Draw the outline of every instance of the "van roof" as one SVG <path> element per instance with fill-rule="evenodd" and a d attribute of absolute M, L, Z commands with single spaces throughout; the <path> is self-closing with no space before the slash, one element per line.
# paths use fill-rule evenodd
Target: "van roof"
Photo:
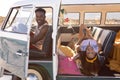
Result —
<path fill-rule="evenodd" d="M 120 0 L 61 0 L 62 2 L 62 4 L 106 4 L 117 3 L 115 4 L 120 3 Z M 22 0 L 24 1 L 19 1 L 14 4 L 13 6 L 15 7 L 16 6 L 27 5 L 31 4 L 36 5 L 40 4 L 39 5 L 41 4 L 42 7 L 42 5 L 45 6 L 50 6 L 57 3 L 58 2 L 60 1 L 58 0 Z"/>
<path fill-rule="evenodd" d="M 120 0 L 62 0 L 62 4 L 109 4 L 118 3 L 116 4 L 120 3 Z"/>
<path fill-rule="evenodd" d="M 36 5 L 46 6 L 50 6 L 54 5 L 59 1 L 57 0 L 21 0 L 23 1 L 19 1 L 13 4 L 12 7 L 20 6 L 25 5 L 33 5 L 38 6 Z"/>
<path fill-rule="evenodd" d="M 120 0 L 61 0 L 61 1 L 63 5 L 66 4 L 119 4 L 120 2 Z M 31 4 L 36 5 L 40 5 L 43 6 L 41 5 L 46 6 L 52 6 L 52 5 L 57 3 L 58 0 L 22 0 L 24 1 L 19 1 L 12 5 L 12 7 L 24 5 L 30 5 Z"/>

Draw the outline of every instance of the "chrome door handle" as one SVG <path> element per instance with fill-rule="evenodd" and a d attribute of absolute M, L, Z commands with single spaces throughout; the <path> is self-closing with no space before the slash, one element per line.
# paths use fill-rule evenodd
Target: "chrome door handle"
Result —
<path fill-rule="evenodd" d="M 16 53 L 17 55 L 22 56 L 27 56 L 27 52 L 23 52 L 22 50 L 18 50 Z"/>

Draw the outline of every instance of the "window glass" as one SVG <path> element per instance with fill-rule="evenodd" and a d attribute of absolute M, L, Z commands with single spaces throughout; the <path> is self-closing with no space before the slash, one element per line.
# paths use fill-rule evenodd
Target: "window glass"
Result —
<path fill-rule="evenodd" d="M 15 18 L 18 13 L 20 8 L 15 8 L 13 9 L 12 10 L 12 11 L 7 23 L 5 27 L 6 29 L 5 30 L 10 27 L 10 24 L 11 26 Z"/>
<path fill-rule="evenodd" d="M 52 21 L 53 23 L 52 18 L 52 9 L 50 8 L 46 8 L 48 9 L 44 9 L 47 11 L 46 15 L 46 19 L 49 25 L 52 25 Z"/>
<path fill-rule="evenodd" d="M 76 13 L 72 12 L 71 13 L 69 12 L 67 13 L 62 13 L 60 16 L 60 23 L 58 24 L 63 25 L 79 25 L 80 23 L 80 13 L 74 12 Z"/>
<path fill-rule="evenodd" d="M 21 33 L 27 33 L 28 25 L 30 24 L 30 20 L 29 20 L 32 14 L 32 7 L 28 6 L 24 6 L 24 7 L 17 8 L 13 8 L 9 18 L 4 29 L 6 31 L 14 32 Z"/>
<path fill-rule="evenodd" d="M 106 17 L 105 25 L 106 24 L 120 24 L 120 12 L 107 12 Z"/>
<path fill-rule="evenodd" d="M 79 23 L 79 13 L 66 13 L 64 16 L 64 25 L 78 25 Z"/>
<path fill-rule="evenodd" d="M 101 17 L 101 13 L 96 12 L 98 13 L 93 12 L 95 13 L 85 13 L 84 22 L 84 24 L 100 24 Z"/>

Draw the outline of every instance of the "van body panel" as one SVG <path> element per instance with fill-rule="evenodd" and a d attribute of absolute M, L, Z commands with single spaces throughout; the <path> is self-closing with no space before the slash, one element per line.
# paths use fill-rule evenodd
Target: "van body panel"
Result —
<path fill-rule="evenodd" d="M 105 0 L 83 0 L 85 1 L 81 0 L 69 0 L 71 1 L 67 0 L 62 0 L 62 4 L 64 5 L 69 4 L 112 4 L 110 3 L 115 4 L 113 3 L 117 4 L 115 3 L 120 3 L 120 1 L 118 0 L 109 0 L 111 1 L 107 0 L 103 1 Z"/>
<path fill-rule="evenodd" d="M 53 65 L 52 61 L 46 60 L 47 61 L 40 60 L 42 61 L 35 60 L 31 60 L 30 59 L 29 64 L 38 64 L 38 65 L 43 67 L 47 70 L 50 75 L 51 79 L 53 80 Z"/>
<path fill-rule="evenodd" d="M 91 76 L 92 77 L 87 76 L 81 77 L 83 76 L 75 76 L 71 75 L 73 76 L 69 75 L 58 75 L 57 78 L 57 80 L 119 80 L 119 78 L 107 77 L 93 77 Z"/>
<path fill-rule="evenodd" d="M 17 35 L 18 36 L 20 37 L 18 38 L 17 39 L 16 34 L 12 33 L 14 34 L 8 32 L 4 32 L 0 31 L 0 33 L 2 36 L 1 35 L 0 38 L 0 58 L 1 56 L 0 61 L 1 66 L 5 68 L 7 70 L 19 76 L 20 77 L 25 77 L 26 69 L 27 71 L 26 62 L 28 58 L 28 52 L 27 45 L 28 45 L 27 41 L 27 37 L 25 35 L 23 39 L 22 36 L 23 38 L 23 34 L 19 35 L 21 34 Z M 11 37 L 12 35 L 12 39 Z M 20 38 L 21 36 L 21 40 Z M 3 36 L 4 35 L 4 38 Z M 5 36 L 6 35 L 8 36 Z"/>
<path fill-rule="evenodd" d="M 33 14 L 34 8 L 32 5 L 27 5 L 29 6 L 21 6 L 23 7 L 19 8 L 19 12 L 20 12 L 18 15 L 21 13 L 28 10 L 29 13 L 30 13 L 27 18 L 27 23 L 23 24 L 25 21 L 22 21 L 24 17 L 20 18 L 22 17 L 17 17 L 17 19 L 16 16 L 18 12 L 16 11 L 16 14 L 12 15 L 13 19 L 13 22 L 12 20 L 10 24 L 8 21 L 10 16 L 11 16 L 11 11 L 6 18 L 6 19 L 0 31 L 0 55 L 1 53 L 0 57 L 1 57 L 0 63 L 1 63 L 3 68 L 6 70 L 7 70 L 13 74 L 14 74 L 21 78 L 21 79 L 25 79 L 27 75 L 28 66 L 29 52 L 29 41 L 30 43 L 29 38 L 30 38 L 29 35 L 30 27 L 29 27 L 31 24 L 32 17 L 30 16 Z M 23 33 L 17 30 L 21 27 L 21 26 L 26 28 L 23 28 L 28 30 L 23 30 L 24 32 Z M 16 18 L 16 21 L 17 22 L 14 22 L 15 18 Z M 29 12 L 29 10 L 30 10 L 32 11 Z M 22 16 L 24 15 L 22 14 L 21 14 Z M 17 10 L 17 8 L 15 9 Z M 26 17 L 25 18 L 26 20 Z"/>

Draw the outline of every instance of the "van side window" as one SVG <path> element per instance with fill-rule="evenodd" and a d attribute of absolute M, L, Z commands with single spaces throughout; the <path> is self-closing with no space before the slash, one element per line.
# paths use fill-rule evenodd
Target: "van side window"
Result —
<path fill-rule="evenodd" d="M 30 21 L 30 17 L 32 13 L 32 9 L 31 11 L 32 7 L 20 7 L 18 8 L 14 8 L 10 11 L 11 15 L 10 13 L 9 18 L 4 28 L 5 31 L 12 32 L 21 33 L 25 33 L 23 34 L 27 33 L 27 27 L 28 29 L 27 25 L 28 26 Z"/>
<path fill-rule="evenodd" d="M 105 24 L 109 25 L 107 24 L 116 24 L 114 25 L 120 24 L 120 12 L 108 12 L 106 13 L 106 17 Z"/>

